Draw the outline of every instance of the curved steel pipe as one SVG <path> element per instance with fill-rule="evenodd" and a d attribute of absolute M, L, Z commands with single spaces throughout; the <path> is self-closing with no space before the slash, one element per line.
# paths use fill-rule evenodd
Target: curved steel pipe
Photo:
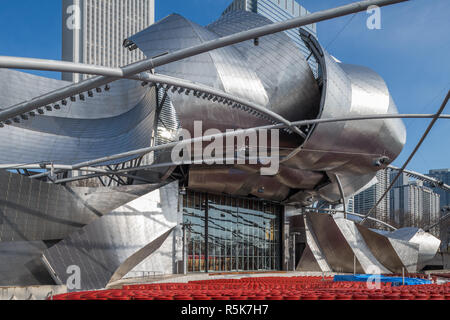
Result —
<path fill-rule="evenodd" d="M 252 29 L 232 35 L 209 41 L 203 43 L 193 47 L 184 49 L 159 57 L 147 59 L 121 68 L 123 73 L 123 77 L 128 77 L 174 62 L 227 46 L 261 37 L 279 32 L 355 13 L 363 11 L 370 7 L 375 5 L 380 7 L 408 1 L 409 0 L 366 0 L 318 12 L 305 16 Z M 25 102 L 20 103 L 0 112 L 0 121 L 8 120 L 49 104 L 52 104 L 67 98 L 103 86 L 120 78 L 112 76 L 98 76 L 57 90 Z"/>
<path fill-rule="evenodd" d="M 434 115 L 432 120 L 419 141 L 410 155 L 398 172 L 396 176 L 380 198 L 376 203 L 369 211 L 364 218 L 360 223 L 362 225 L 378 206 L 383 200 L 393 187 L 395 183 L 399 178 L 402 173 L 413 158 L 425 140 L 431 130 L 443 112 L 447 104 L 450 99 L 450 92 L 449 90 L 445 98 L 436 114 Z"/>
<path fill-rule="evenodd" d="M 118 78 L 124 78 L 146 82 L 170 85 L 170 86 L 179 87 L 195 92 L 199 92 L 209 94 L 223 99 L 228 105 L 228 100 L 232 105 L 237 104 L 245 106 L 252 110 L 257 112 L 270 118 L 274 123 L 279 122 L 285 124 L 292 130 L 303 138 L 306 138 L 306 134 L 296 127 L 292 125 L 290 121 L 264 107 L 242 98 L 232 95 L 220 90 L 204 85 L 181 79 L 168 76 L 143 73 L 139 75 L 126 77 L 122 68 L 113 68 L 77 63 L 61 61 L 29 58 L 23 58 L 0 56 L 0 68 L 13 68 L 33 70 L 38 70 L 79 73 L 95 75 L 110 76 Z"/>
<path fill-rule="evenodd" d="M 209 94 L 236 103 L 240 104 L 267 116 L 273 120 L 278 121 L 286 125 L 292 129 L 298 126 L 344 121 L 359 120 L 386 119 L 385 115 L 371 115 L 355 117 L 347 117 L 332 119 L 324 119 L 308 120 L 292 123 L 279 115 L 263 107 L 245 99 L 232 95 L 220 90 L 205 85 L 182 79 L 163 75 L 159 75 L 146 73 L 141 73 L 143 74 L 126 77 L 128 79 L 146 82 L 164 84 Z M 112 68 L 93 65 L 51 60 L 28 58 L 23 58 L 0 56 L 0 68 L 14 68 L 36 70 L 82 73 L 108 76 L 113 75 L 118 78 L 125 78 L 122 68 Z M 392 118 L 432 118 L 434 114 L 422 115 L 412 115 L 392 115 Z M 439 118 L 450 118 L 450 115 L 443 115 Z M 304 138 L 304 133 L 300 131 L 300 135 Z"/>
<path fill-rule="evenodd" d="M 434 184 L 439 188 L 445 191 L 450 191 L 450 186 L 436 179 L 422 174 L 414 171 L 404 169 L 403 172 L 408 175 L 412 176 L 420 180 L 429 182 L 430 183 Z M 402 169 L 391 165 L 387 168 L 395 171 L 399 171 Z"/>
<path fill-rule="evenodd" d="M 191 144 L 196 142 L 207 141 L 211 141 L 211 139 L 217 139 L 237 136 L 248 133 L 251 130 L 268 130 L 285 128 L 284 125 L 277 124 L 254 128 L 212 135 L 178 141 L 156 146 L 135 150 L 120 154 L 110 156 L 85 162 L 70 166 L 70 169 L 64 169 L 67 170 L 80 170 L 84 168 L 99 164 L 132 156 L 141 156 L 153 152 L 172 148 L 179 145 Z M 294 125 L 303 125 L 313 123 L 320 123 L 346 121 L 354 121 L 376 119 L 403 118 L 414 118 L 418 119 L 423 118 L 431 118 L 436 115 L 424 114 L 425 115 L 414 114 L 407 115 L 399 114 L 388 114 L 386 115 L 379 115 L 350 117 L 331 119 L 308 120 L 295 122 L 291 123 Z M 30 164 L 14 164 L 14 169 L 19 169 L 28 166 Z M 47 172 L 30 177 L 33 178 L 40 178 L 49 174 Z M 450 119 L 450 115 L 441 115 L 440 118 Z M 0 167 L 0 169 L 10 169 L 11 165 Z M 134 171 L 137 168 L 133 168 Z"/>

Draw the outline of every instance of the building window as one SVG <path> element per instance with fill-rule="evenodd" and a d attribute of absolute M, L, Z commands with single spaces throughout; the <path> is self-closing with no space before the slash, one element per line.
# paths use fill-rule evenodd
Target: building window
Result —
<path fill-rule="evenodd" d="M 187 264 L 187 272 L 217 272 L 240 271 L 280 270 L 281 262 L 281 244 L 280 219 L 283 207 L 279 205 L 252 199 L 242 199 L 188 191 L 183 201 L 184 224 L 186 228 Z"/>

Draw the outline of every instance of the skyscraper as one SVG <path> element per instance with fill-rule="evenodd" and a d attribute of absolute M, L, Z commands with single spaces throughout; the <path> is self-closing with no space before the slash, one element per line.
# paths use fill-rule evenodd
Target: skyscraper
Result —
<path fill-rule="evenodd" d="M 413 226 L 418 227 L 426 227 L 437 222 L 440 216 L 440 196 L 431 189 L 423 185 L 423 181 L 410 181 L 407 185 L 398 186 L 392 189 L 391 194 L 391 218 L 398 226 L 403 227 Z M 432 230 L 433 234 L 439 235 L 439 228 Z"/>
<path fill-rule="evenodd" d="M 123 41 L 128 37 L 144 29 L 155 22 L 155 7 L 154 0 L 63 0 L 62 43 L 62 60 L 79 63 L 92 64 L 110 67 L 118 67 L 135 62 L 144 58 L 142 52 L 138 50 L 130 51 L 123 47 Z M 87 77 L 76 74 L 63 73 L 62 80 L 77 82 Z"/>
<path fill-rule="evenodd" d="M 428 176 L 435 178 L 440 181 L 448 185 L 450 185 L 450 169 L 433 169 L 435 170 L 430 170 Z M 448 207 L 450 207 L 450 192 L 447 192 L 441 189 L 436 187 L 432 187 L 434 191 L 440 195 L 440 202 L 441 208 Z"/>
<path fill-rule="evenodd" d="M 447 250 L 450 243 L 450 219 L 448 218 L 444 220 L 435 228 L 431 231 L 437 232 L 438 230 L 440 233 L 440 238 L 442 241 L 442 249 Z M 435 186 L 429 185 L 433 190 L 436 193 L 440 195 L 440 205 L 441 209 L 440 216 L 441 218 L 447 215 L 450 211 L 450 192 L 442 190 L 442 189 Z M 428 175 L 450 186 L 450 169 L 448 168 L 446 169 L 438 169 L 430 170 Z"/>
<path fill-rule="evenodd" d="M 233 11 L 242 10 L 257 13 L 265 17 L 274 22 L 278 22 L 288 20 L 297 17 L 305 16 L 311 13 L 294 0 L 234 0 L 224 12 L 223 14 Z M 305 57 L 310 59 L 308 61 L 314 74 L 317 75 L 318 69 L 318 64 L 312 56 L 309 50 L 301 39 L 299 35 L 298 29 L 292 29 L 285 32 L 301 50 Z M 315 23 L 304 27 L 303 28 L 312 34 L 317 38 L 317 28 Z"/>
<path fill-rule="evenodd" d="M 354 212 L 360 214 L 367 214 L 370 210 L 377 202 L 381 197 L 389 185 L 390 183 L 390 174 L 388 170 L 379 170 L 377 174 L 378 183 L 372 186 L 366 190 L 354 196 Z M 377 207 L 372 215 L 375 218 L 384 222 L 388 222 L 390 218 L 390 194 L 388 194 Z"/>

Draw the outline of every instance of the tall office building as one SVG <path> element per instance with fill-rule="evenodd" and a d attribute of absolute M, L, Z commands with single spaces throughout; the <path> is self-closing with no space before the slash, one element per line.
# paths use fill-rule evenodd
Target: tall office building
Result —
<path fill-rule="evenodd" d="M 435 192 L 440 195 L 440 206 L 441 208 L 440 217 L 444 217 L 446 215 L 450 213 L 450 192 L 445 191 L 438 187 L 429 185 L 433 190 Z M 436 228 L 436 229 L 440 229 L 440 238 L 442 242 L 442 249 L 448 251 L 450 243 L 450 219 L 447 218 L 440 223 Z M 450 186 L 450 169 L 448 168 L 446 169 L 438 169 L 430 170 L 428 175 Z M 437 231 L 433 230 L 431 231 Z"/>
<path fill-rule="evenodd" d="M 440 196 L 431 189 L 423 185 L 423 181 L 412 181 L 405 185 L 394 187 L 391 192 L 391 216 L 393 221 L 400 227 L 414 226 L 423 228 L 437 222 L 440 216 Z M 433 234 L 439 235 L 439 227 L 432 230 Z"/>
<path fill-rule="evenodd" d="M 366 190 L 354 196 L 354 212 L 360 214 L 367 214 L 370 210 L 377 202 L 381 197 L 389 185 L 390 183 L 390 173 L 387 169 L 378 171 L 376 176 L 379 182 Z M 372 215 L 375 218 L 384 222 L 388 222 L 390 218 L 390 194 L 388 194 L 383 200 L 377 207 Z"/>
<path fill-rule="evenodd" d="M 233 11 L 237 11 L 240 10 L 253 12 L 263 16 L 274 22 L 279 22 L 310 14 L 307 10 L 294 0 L 234 0 L 224 12 L 223 14 Z M 308 61 L 315 75 L 317 76 L 318 70 L 318 62 L 309 54 L 311 53 L 302 40 L 299 35 L 298 29 L 292 29 L 285 32 L 301 50 L 305 57 L 310 59 Z M 317 27 L 315 23 L 304 27 L 302 27 L 312 34 L 317 38 Z"/>
<path fill-rule="evenodd" d="M 446 168 L 448 169 L 438 169 L 430 170 L 428 176 L 435 178 L 440 181 L 448 185 L 450 185 L 450 169 Z M 450 207 L 450 192 L 447 191 L 447 192 L 441 189 L 436 187 L 432 187 L 434 192 L 438 193 L 440 196 L 440 202 L 441 208 L 448 207 Z"/>
<path fill-rule="evenodd" d="M 403 173 L 401 173 L 399 177 L 396 181 L 393 186 L 393 188 L 398 187 L 399 187 L 410 184 L 409 183 L 409 178 L 407 174 Z M 397 175 L 399 173 L 396 171 L 391 171 L 390 174 L 390 181 L 393 181 Z"/>
<path fill-rule="evenodd" d="M 155 22 L 155 7 L 154 0 L 63 0 L 62 43 L 62 60 L 79 63 L 92 64 L 110 67 L 118 67 L 135 62 L 144 58 L 142 52 L 138 50 L 130 51 L 123 47 L 123 41 L 128 37 L 146 28 Z M 63 73 L 62 80 L 77 82 L 87 77 L 76 74 Z"/>
<path fill-rule="evenodd" d="M 347 201 L 347 205 L 346 209 L 347 213 L 351 213 L 349 214 L 355 213 L 354 208 L 354 201 L 355 201 L 354 197 L 349 197 Z"/>

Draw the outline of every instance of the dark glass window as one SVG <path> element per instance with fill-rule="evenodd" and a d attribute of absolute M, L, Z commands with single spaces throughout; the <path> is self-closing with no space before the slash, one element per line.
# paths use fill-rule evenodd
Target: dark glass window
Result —
<path fill-rule="evenodd" d="M 186 227 L 188 272 L 206 272 L 253 271 L 280 270 L 280 219 L 282 211 L 282 206 L 276 204 L 250 199 L 243 199 L 188 191 L 183 200 L 184 223 Z"/>

